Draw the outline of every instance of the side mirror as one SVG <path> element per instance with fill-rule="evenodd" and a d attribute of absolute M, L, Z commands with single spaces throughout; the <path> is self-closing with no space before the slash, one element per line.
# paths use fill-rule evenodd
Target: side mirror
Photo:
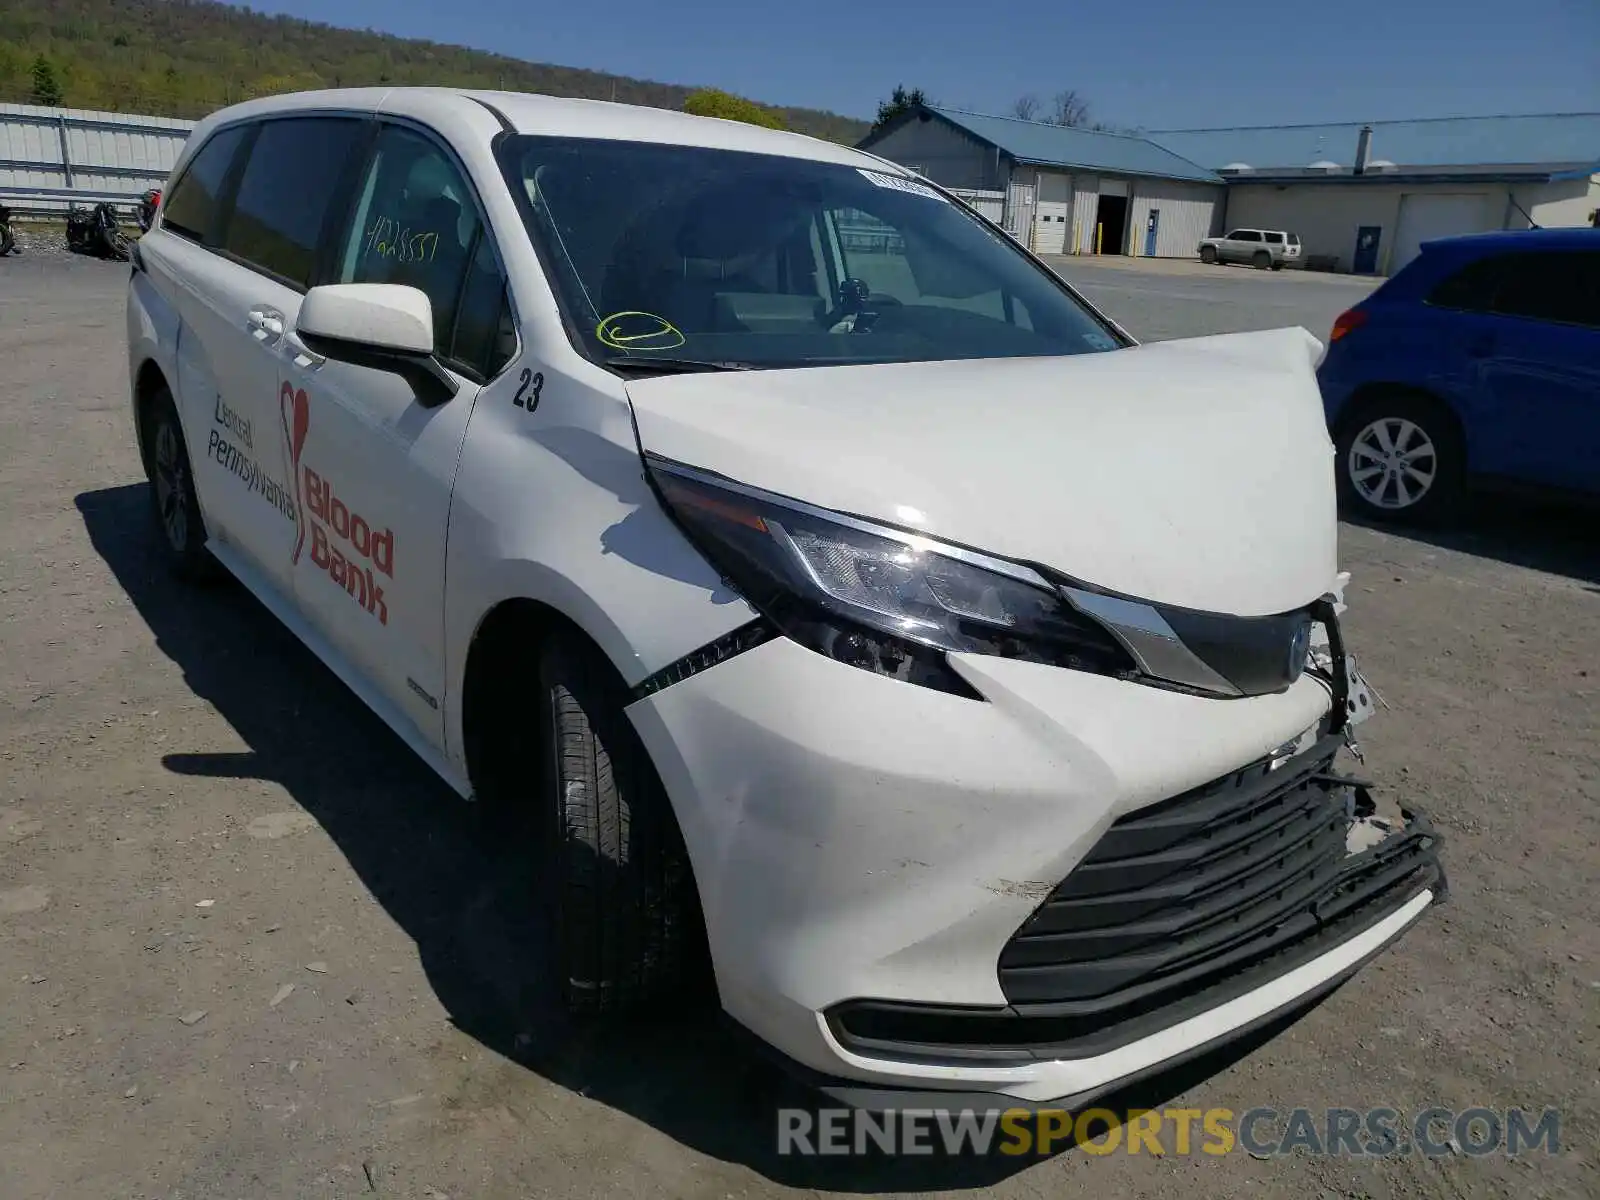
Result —
<path fill-rule="evenodd" d="M 454 397 L 459 385 L 434 354 L 434 333 L 431 303 L 426 293 L 414 287 L 393 284 L 357 283 L 324 285 L 312 288 L 301 303 L 295 329 L 308 348 L 327 358 L 400 374 L 413 384 L 419 402 L 430 407 Z"/>

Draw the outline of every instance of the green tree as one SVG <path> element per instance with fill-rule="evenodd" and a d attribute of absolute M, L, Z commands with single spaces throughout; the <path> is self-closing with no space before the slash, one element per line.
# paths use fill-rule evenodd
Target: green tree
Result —
<path fill-rule="evenodd" d="M 54 66 L 41 53 L 35 59 L 32 65 L 31 99 L 34 104 L 54 107 L 62 105 L 64 100 L 63 90 L 56 76 Z"/>
<path fill-rule="evenodd" d="M 716 89 L 705 88 L 692 92 L 684 101 L 683 110 L 692 115 L 733 120 L 774 129 L 786 129 L 787 125 L 782 116 L 750 100 Z"/>
<path fill-rule="evenodd" d="M 880 130 L 902 114 L 920 106 L 928 105 L 927 97 L 921 88 L 915 88 L 908 90 L 902 85 L 896 85 L 889 100 L 880 103 L 872 127 L 873 132 Z"/>

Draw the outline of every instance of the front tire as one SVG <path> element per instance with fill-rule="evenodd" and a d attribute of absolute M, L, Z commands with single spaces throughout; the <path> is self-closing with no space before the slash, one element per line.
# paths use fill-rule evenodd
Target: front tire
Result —
<path fill-rule="evenodd" d="M 1426 522 L 1441 519 L 1457 509 L 1465 487 L 1465 453 L 1458 425 L 1444 406 L 1428 398 L 1398 393 L 1365 403 L 1344 422 L 1336 442 L 1338 482 L 1342 500 L 1355 512 L 1377 520 Z"/>
<path fill-rule="evenodd" d="M 163 387 L 148 404 L 149 470 L 153 514 L 168 566 L 178 577 L 191 582 L 206 582 L 218 575 L 218 565 L 205 547 L 206 529 L 195 486 L 193 473 L 181 425 L 170 392 Z"/>
<path fill-rule="evenodd" d="M 680 998 L 695 978 L 702 929 L 694 881 L 683 840 L 661 781 L 624 711 L 628 693 L 608 662 L 590 647 L 556 634 L 541 649 L 538 669 L 549 818 L 546 877 L 556 889 L 556 939 L 562 991 L 568 1010 L 579 1015 L 604 1014 Z"/>
<path fill-rule="evenodd" d="M 1212 246 L 1203 246 L 1200 251 L 1200 258 L 1203 263 L 1207 265 L 1215 265 L 1218 260 L 1218 256 L 1216 248 Z"/>

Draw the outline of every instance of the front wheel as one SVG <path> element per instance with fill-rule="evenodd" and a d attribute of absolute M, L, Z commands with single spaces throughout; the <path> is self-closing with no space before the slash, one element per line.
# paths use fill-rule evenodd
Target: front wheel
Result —
<path fill-rule="evenodd" d="M 1212 246 L 1203 246 L 1200 251 L 1200 258 L 1202 262 L 1208 265 L 1214 265 L 1218 261 L 1218 257 L 1216 248 Z"/>
<path fill-rule="evenodd" d="M 1337 441 L 1338 481 L 1342 497 L 1357 511 L 1376 519 L 1423 521 L 1440 518 L 1455 508 L 1463 491 L 1465 462 L 1461 439 L 1453 418 L 1438 404 L 1398 395 L 1392 399 L 1367 404 L 1345 424 Z"/>
<path fill-rule="evenodd" d="M 696 980 L 702 932 L 695 886 L 684 843 L 663 785 L 624 710 L 628 694 L 607 661 L 586 645 L 557 635 L 546 642 L 539 655 L 539 695 L 543 726 L 548 823 L 546 877 L 556 890 L 556 937 L 561 986 L 568 1010 L 578 1014 L 602 1014 L 682 998 Z"/>

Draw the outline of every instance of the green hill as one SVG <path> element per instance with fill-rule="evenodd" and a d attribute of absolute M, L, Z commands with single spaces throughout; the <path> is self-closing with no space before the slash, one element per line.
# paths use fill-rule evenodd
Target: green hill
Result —
<path fill-rule="evenodd" d="M 5 0 L 0 25 L 0 101 L 35 102 L 35 60 L 45 56 L 66 106 L 195 118 L 233 101 L 285 91 L 328 86 L 407 84 L 487 87 L 680 109 L 693 88 L 517 59 L 481 51 L 253 12 L 205 0 Z M 778 108 L 790 129 L 851 144 L 867 132 L 867 122 L 817 110 Z"/>

